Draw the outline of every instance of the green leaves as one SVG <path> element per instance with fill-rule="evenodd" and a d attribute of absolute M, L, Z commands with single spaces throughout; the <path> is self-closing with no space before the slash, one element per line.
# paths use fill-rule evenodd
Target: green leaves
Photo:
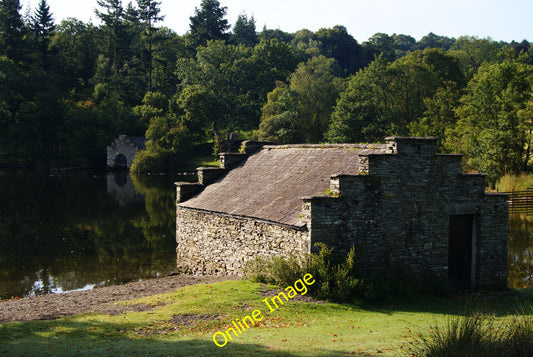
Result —
<path fill-rule="evenodd" d="M 533 67 L 517 60 L 507 60 L 501 63 L 486 64 L 481 67 L 468 86 L 466 95 L 461 100 L 462 104 L 456 111 L 460 119 L 456 129 L 450 130 L 446 145 L 449 150 L 460 150 L 467 156 L 467 162 L 470 167 L 488 174 L 491 183 L 506 173 L 517 174 L 526 168 L 530 155 L 530 147 L 533 139 L 531 135 L 532 125 L 531 116 L 533 81 Z"/>

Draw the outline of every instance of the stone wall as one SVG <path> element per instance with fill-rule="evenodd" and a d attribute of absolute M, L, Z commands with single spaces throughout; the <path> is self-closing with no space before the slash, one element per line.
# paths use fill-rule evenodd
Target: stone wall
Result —
<path fill-rule="evenodd" d="M 139 150 L 144 148 L 145 138 L 131 137 L 124 135 L 120 135 L 111 145 L 107 147 L 107 168 L 130 168 L 136 155 Z M 117 158 L 122 155 L 125 160 L 124 165 L 125 166 L 117 165 Z"/>
<path fill-rule="evenodd" d="M 450 263 L 450 224 L 452 216 L 467 215 L 472 221 L 471 273 L 468 284 L 472 286 L 505 285 L 507 273 L 508 214 L 506 196 L 485 194 L 485 180 L 483 175 L 462 173 L 461 155 L 436 155 L 436 138 L 388 138 L 385 153 L 359 155 L 359 175 L 336 175 L 331 177 L 329 196 L 302 197 L 301 219 L 305 226 L 300 228 L 249 218 L 185 208 L 178 206 L 176 227 L 178 267 L 181 271 L 198 274 L 241 274 L 247 262 L 256 256 L 297 255 L 316 251 L 315 242 L 323 242 L 340 255 L 347 253 L 352 246 L 356 247 L 361 266 L 367 273 L 386 277 L 397 268 L 407 268 L 417 273 L 429 273 L 436 276 L 447 277 Z M 195 186 L 177 185 L 178 203 L 201 191 L 203 185 L 198 182 Z"/>
<path fill-rule="evenodd" d="M 506 279 L 508 217 L 506 195 L 486 195 L 484 175 L 466 175 L 462 173 L 460 155 L 435 155 L 436 142 L 431 139 L 413 139 L 407 140 L 394 138 L 390 140 L 397 153 L 391 154 L 362 156 L 361 174 L 354 176 L 334 176 L 331 180 L 332 197 L 312 197 L 304 199 L 303 213 L 309 212 L 311 243 L 319 241 L 336 248 L 339 253 L 344 253 L 353 246 L 357 248 L 361 262 L 368 272 L 385 276 L 397 267 L 404 267 L 420 273 L 425 272 L 445 277 L 448 273 L 450 215 L 472 215 L 474 224 L 472 285 L 505 285 Z"/>
<path fill-rule="evenodd" d="M 176 215 L 177 267 L 180 272 L 195 274 L 242 275 L 248 261 L 252 260 L 257 256 L 294 255 L 299 256 L 310 251 L 310 238 L 307 230 L 272 223 L 244 217 L 239 217 L 216 213 L 187 209 L 182 209 L 178 206 Z"/>

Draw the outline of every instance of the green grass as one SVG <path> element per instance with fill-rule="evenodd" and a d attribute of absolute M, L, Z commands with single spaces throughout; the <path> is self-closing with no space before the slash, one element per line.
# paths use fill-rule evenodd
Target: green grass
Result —
<path fill-rule="evenodd" d="M 196 169 L 194 168 L 201 167 L 219 167 L 220 163 L 218 157 L 216 157 L 212 155 L 207 155 L 209 156 L 202 156 L 196 157 L 187 165 L 190 167 Z"/>
<path fill-rule="evenodd" d="M 271 313 L 262 301 L 266 296 L 271 297 L 274 292 L 263 293 L 273 287 L 247 281 L 228 281 L 209 285 L 203 284 L 186 287 L 170 293 L 121 303 L 134 309 L 139 304 L 150 305 L 153 309 L 137 312 L 129 312 L 113 316 L 106 314 L 81 314 L 55 320 L 7 323 L 0 325 L 0 356 L 7 356 L 96 356 L 295 356 L 329 356 L 362 355 L 397 356 L 406 355 L 406 351 L 419 332 L 427 331 L 436 324 L 446 323 L 449 315 L 460 314 L 468 298 L 441 299 L 437 298 L 421 298 L 413 303 L 390 303 L 385 306 L 360 306 L 344 304 L 289 301 Z M 533 296 L 528 289 L 528 295 L 508 293 L 491 296 L 483 305 L 484 312 L 494 316 L 494 324 L 503 323 L 511 316 L 519 305 L 531 307 Z M 249 315 L 256 309 L 261 310 L 263 318 L 257 325 L 246 330 L 222 348 L 216 346 L 212 339 L 214 333 L 232 327 L 232 320 Z M 195 321 L 191 321 L 191 315 L 203 317 Z"/>

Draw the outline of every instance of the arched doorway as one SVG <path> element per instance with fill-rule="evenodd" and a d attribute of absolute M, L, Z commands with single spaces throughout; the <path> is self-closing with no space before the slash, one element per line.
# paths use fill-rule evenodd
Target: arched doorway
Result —
<path fill-rule="evenodd" d="M 115 161 L 115 167 L 118 168 L 126 168 L 128 167 L 127 163 L 127 159 L 125 155 L 121 154 L 120 154 L 116 156 Z"/>

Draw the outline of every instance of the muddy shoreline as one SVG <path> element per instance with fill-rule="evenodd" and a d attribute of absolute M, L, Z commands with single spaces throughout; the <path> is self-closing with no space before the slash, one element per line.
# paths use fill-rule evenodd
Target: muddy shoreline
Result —
<path fill-rule="evenodd" d="M 21 298 L 20 299 L 0 300 L 0 323 L 15 321 L 48 320 L 81 313 L 98 312 L 115 314 L 123 312 L 123 307 L 114 303 L 119 301 L 128 300 L 174 291 L 184 286 L 202 283 L 211 283 L 231 279 L 236 279 L 236 277 L 218 276 L 201 276 L 177 275 L 162 278 L 158 278 L 107 287 L 102 287 L 89 290 Z"/>

